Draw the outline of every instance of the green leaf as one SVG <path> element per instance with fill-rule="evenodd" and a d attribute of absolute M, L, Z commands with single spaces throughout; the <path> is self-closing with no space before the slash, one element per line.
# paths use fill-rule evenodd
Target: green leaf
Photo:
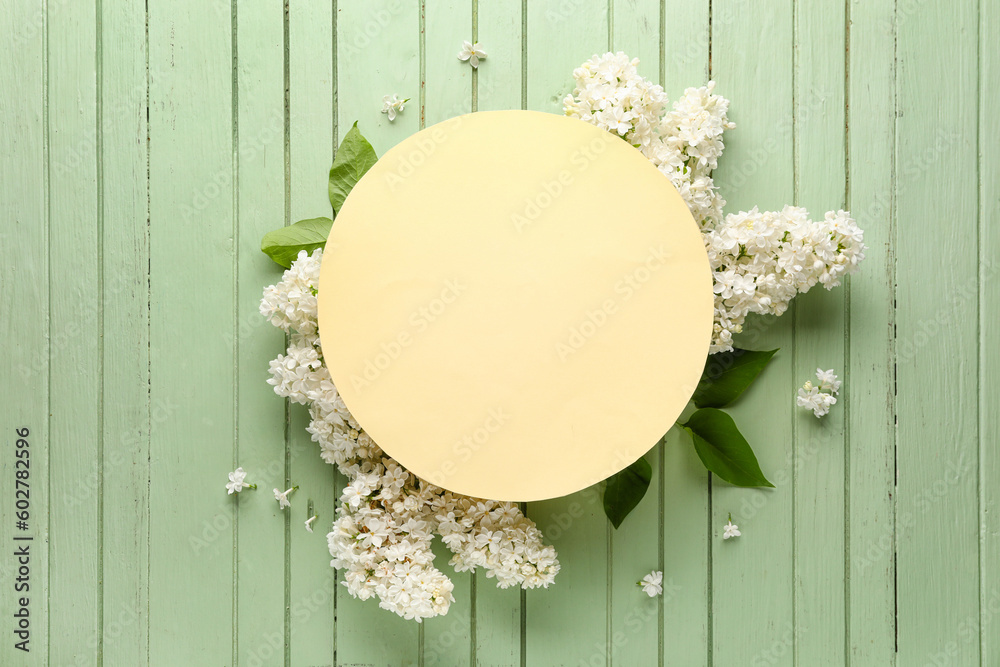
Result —
<path fill-rule="evenodd" d="M 377 161 L 377 156 L 372 146 L 362 135 L 358 129 L 357 120 L 345 136 L 335 156 L 335 160 L 329 175 L 329 198 L 335 213 L 339 212 L 349 193 L 361 178 Z"/>
<path fill-rule="evenodd" d="M 763 475 L 753 450 L 738 429 L 734 421 L 726 412 L 713 408 L 702 408 L 693 413 L 686 423 L 681 425 L 692 437 L 696 451 L 707 469 L 725 481 L 737 486 L 748 487 L 774 487 Z"/>
<path fill-rule="evenodd" d="M 279 265 L 289 268 L 301 249 L 311 253 L 314 249 L 324 247 L 333 223 L 330 218 L 321 217 L 298 221 L 292 225 L 269 232 L 264 237 L 261 244 L 261 250 Z"/>
<path fill-rule="evenodd" d="M 634 509 L 645 494 L 650 484 L 652 470 L 650 465 L 645 458 L 641 458 L 622 471 L 614 475 L 607 480 L 603 498 L 603 505 L 605 513 L 617 530 L 627 515 Z"/>
<path fill-rule="evenodd" d="M 738 398 L 757 377 L 778 350 L 758 351 L 735 349 L 733 351 L 720 353 L 709 356 L 700 381 L 693 395 L 693 402 L 697 408 L 714 407 L 718 408 L 728 405 Z"/>

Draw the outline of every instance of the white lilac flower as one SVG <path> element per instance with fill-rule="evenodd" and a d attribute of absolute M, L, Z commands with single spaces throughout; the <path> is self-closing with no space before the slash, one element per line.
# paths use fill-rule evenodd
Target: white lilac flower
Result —
<path fill-rule="evenodd" d="M 318 517 L 315 514 L 307 519 L 304 523 L 305 527 L 308 532 L 313 533 L 313 529 L 312 525 Z"/>
<path fill-rule="evenodd" d="M 728 523 L 724 526 L 723 539 L 727 540 L 734 537 L 742 536 L 738 526 L 732 523 L 732 517 L 730 513 Z"/>
<path fill-rule="evenodd" d="M 260 309 L 273 323 L 291 334 L 288 350 L 270 363 L 271 382 L 277 394 L 308 406 L 311 420 L 307 429 L 325 461 L 338 467 L 348 478 L 331 532 L 327 536 L 333 566 L 344 570 L 344 586 L 358 599 L 378 598 L 380 606 L 406 618 L 418 620 L 446 613 L 453 599 L 451 580 L 434 566 L 431 538 L 435 532 L 454 554 L 450 562 L 457 571 L 473 571 L 481 567 L 500 587 L 519 586 L 526 589 L 551 585 L 560 567 L 553 548 L 544 544 L 541 532 L 514 504 L 457 495 L 421 481 L 387 456 L 353 418 L 337 391 L 324 364 L 317 333 L 315 298 L 322 250 L 309 255 L 301 253 L 278 284 L 267 289 Z M 279 503 L 292 491 L 273 490 Z"/>
<path fill-rule="evenodd" d="M 595 56 L 574 71 L 575 90 L 563 100 L 565 113 L 622 137 L 643 153 L 673 183 L 705 234 L 705 241 L 715 279 L 715 320 L 710 353 L 733 350 L 733 335 L 741 332 L 745 318 L 751 313 L 781 315 L 792 298 L 819 283 L 829 290 L 840 284 L 841 277 L 854 271 L 864 255 L 863 233 L 846 211 L 827 212 L 823 220 L 812 221 L 804 209 L 786 206 L 781 212 L 742 212 L 723 217 L 725 202 L 711 178 L 724 149 L 723 132 L 735 126 L 728 118 L 728 99 L 714 93 L 715 81 L 699 88 L 688 88 L 670 110 L 663 89 L 638 75 L 638 61 L 620 52 Z"/>
<path fill-rule="evenodd" d="M 383 106 L 381 112 L 387 115 L 390 122 L 394 121 L 397 115 L 405 110 L 405 105 L 409 100 L 409 98 L 403 99 L 399 99 L 397 95 L 393 94 L 394 95 L 385 95 L 383 99 Z"/>
<path fill-rule="evenodd" d="M 663 593 L 663 589 L 662 585 L 663 575 L 662 571 L 654 571 L 644 576 L 641 581 L 637 583 L 649 597 L 655 597 Z"/>
<path fill-rule="evenodd" d="M 741 332 L 745 318 L 751 313 L 777 315 L 785 312 L 791 299 L 819 284 L 828 289 L 838 286 L 842 277 L 855 270 L 864 257 L 865 246 L 862 241 L 862 232 L 845 211 L 828 212 L 823 220 L 811 221 L 805 209 L 787 206 L 781 212 L 761 212 L 757 209 L 728 215 L 717 227 L 704 231 L 705 243 L 715 280 L 715 326 L 711 353 L 732 349 L 732 335 Z"/>
<path fill-rule="evenodd" d="M 316 342 L 317 324 L 317 307 L 316 290 L 318 286 L 322 253 L 321 249 L 317 249 L 310 255 L 304 250 L 300 251 L 297 258 L 283 275 L 282 281 L 265 289 L 260 308 L 261 314 L 276 326 L 287 332 L 294 330 L 311 342 Z"/>
<path fill-rule="evenodd" d="M 290 502 L 287 497 L 299 487 L 294 486 L 281 493 L 277 488 L 273 489 L 274 496 L 279 505 L 279 509 L 290 507 Z"/>
<path fill-rule="evenodd" d="M 796 405 L 803 408 L 813 410 L 814 415 L 819 418 L 829 413 L 829 408 L 837 402 L 836 396 L 839 392 L 841 382 L 832 369 L 825 371 L 818 368 L 816 374 L 819 385 L 815 385 L 810 381 L 805 382 L 802 387 L 797 390 Z"/>
<path fill-rule="evenodd" d="M 487 55 L 478 42 L 472 43 L 468 41 L 464 41 L 462 50 L 458 53 L 458 58 L 464 62 L 468 61 L 473 68 L 478 68 L 481 59 L 485 59 Z"/>
<path fill-rule="evenodd" d="M 817 368 L 816 375 L 817 379 L 820 383 L 820 391 L 828 391 L 835 395 L 839 393 L 841 382 L 832 369 L 824 371 L 824 370 Z"/>
<path fill-rule="evenodd" d="M 651 83 L 637 74 L 638 59 L 629 59 L 622 51 L 593 57 L 572 73 L 577 85 L 573 92 L 564 99 L 564 107 L 566 115 L 579 118 L 602 129 L 614 132 L 644 152 L 647 157 L 652 158 L 657 149 L 662 147 L 658 131 L 667 99 L 662 87 Z"/>
<path fill-rule="evenodd" d="M 242 467 L 238 467 L 236 470 L 228 474 L 229 481 L 226 486 L 229 495 L 241 492 L 244 488 L 257 489 L 256 484 L 247 483 L 245 480 L 247 474 Z"/>

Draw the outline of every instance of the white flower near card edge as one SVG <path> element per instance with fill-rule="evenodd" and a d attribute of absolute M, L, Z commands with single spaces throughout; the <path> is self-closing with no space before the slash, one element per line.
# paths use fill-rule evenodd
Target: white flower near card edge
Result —
<path fill-rule="evenodd" d="M 723 539 L 726 540 L 732 538 L 741 536 L 741 533 L 739 529 L 738 525 L 732 523 L 732 519 L 731 514 L 727 523 L 724 527 Z"/>
<path fill-rule="evenodd" d="M 273 491 L 275 498 L 279 504 L 279 509 L 290 507 L 290 502 L 287 497 L 299 487 L 294 486 L 281 493 L 276 487 Z"/>
<path fill-rule="evenodd" d="M 663 593 L 662 580 L 663 582 L 663 575 L 662 571 L 653 571 L 644 576 L 642 580 L 637 583 L 649 597 L 655 597 Z"/>
<path fill-rule="evenodd" d="M 811 220 L 805 208 L 786 206 L 780 211 L 753 210 L 723 215 L 725 202 L 711 176 L 724 150 L 723 133 L 735 126 L 727 117 L 729 100 L 714 93 L 715 83 L 687 89 L 670 110 L 663 88 L 637 74 L 638 61 L 620 52 L 593 57 L 572 72 L 577 86 L 563 101 L 566 115 L 580 119 L 626 139 L 671 180 L 702 229 L 715 281 L 715 318 L 710 354 L 733 350 L 733 335 L 741 332 L 746 317 L 751 313 L 781 315 L 796 294 L 804 293 L 817 284 L 831 290 L 864 259 L 863 232 L 846 211 L 830 211 L 820 220 Z"/>
<path fill-rule="evenodd" d="M 467 40 L 463 42 L 463 47 L 457 57 L 464 62 L 468 61 L 473 68 L 477 69 L 481 60 L 487 58 L 487 53 L 481 47 L 479 42 L 472 43 Z"/>
<path fill-rule="evenodd" d="M 405 104 L 410 101 L 411 98 L 401 99 L 395 94 L 390 95 L 385 95 L 383 99 L 383 106 L 381 112 L 387 115 L 390 122 L 394 121 L 397 115 L 405 110 Z"/>
<path fill-rule="evenodd" d="M 256 484 L 247 483 L 245 480 L 247 474 L 242 467 L 238 467 L 235 471 L 229 473 L 228 477 L 229 481 L 226 486 L 229 495 L 241 492 L 244 488 L 257 489 Z"/>
<path fill-rule="evenodd" d="M 314 533 L 312 525 L 314 521 L 318 518 L 316 515 L 313 515 L 304 522 L 306 530 L 311 533 Z"/>
<path fill-rule="evenodd" d="M 359 599 L 377 598 L 382 607 L 408 619 L 418 620 L 446 613 L 454 598 L 452 581 L 433 565 L 432 537 L 435 532 L 454 554 L 451 563 L 459 573 L 484 569 L 500 588 L 515 586 L 528 589 L 550 586 L 560 568 L 554 547 L 545 545 L 541 531 L 515 504 L 456 495 L 418 479 L 383 452 L 353 418 L 333 384 L 319 348 L 314 299 L 292 298 L 291 293 L 314 296 L 323 252 L 319 248 L 311 254 L 301 252 L 279 284 L 265 290 L 261 309 L 272 323 L 292 334 L 286 354 L 271 362 L 269 381 L 277 394 L 308 406 L 312 420 L 306 429 L 320 446 L 320 456 L 347 476 L 354 491 L 344 491 L 363 497 L 352 507 L 351 498 L 343 495 L 327 539 L 333 566 L 342 569 L 349 594 Z"/>

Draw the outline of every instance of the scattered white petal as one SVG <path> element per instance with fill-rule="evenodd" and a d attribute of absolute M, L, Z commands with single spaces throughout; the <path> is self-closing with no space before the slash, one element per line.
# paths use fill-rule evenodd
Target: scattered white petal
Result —
<path fill-rule="evenodd" d="M 737 525 L 733 524 L 730 516 L 729 520 L 724 527 L 723 539 L 728 539 L 741 536 L 741 533 Z"/>
<path fill-rule="evenodd" d="M 663 589 L 662 585 L 663 575 L 662 571 L 653 571 L 645 576 L 641 581 L 637 583 L 649 597 L 655 597 L 663 593 Z"/>
<path fill-rule="evenodd" d="M 409 100 L 409 98 L 404 99 L 400 99 L 396 94 L 383 96 L 383 106 L 381 112 L 387 114 L 389 122 L 394 121 L 397 115 L 405 110 L 405 105 Z"/>
<path fill-rule="evenodd" d="M 308 532 L 313 533 L 313 529 L 312 524 L 317 519 L 317 515 L 313 515 L 305 521 L 305 527 Z"/>
<path fill-rule="evenodd" d="M 294 486 L 281 493 L 276 487 L 273 490 L 274 495 L 279 504 L 279 509 L 290 507 L 288 496 L 299 487 Z"/>
<path fill-rule="evenodd" d="M 483 50 L 478 41 L 474 44 L 468 41 L 464 41 L 462 49 L 458 55 L 458 58 L 463 61 L 468 61 L 472 67 L 477 69 L 481 60 L 487 58 L 487 53 Z"/>
<path fill-rule="evenodd" d="M 242 467 L 238 467 L 235 471 L 228 473 L 229 482 L 226 486 L 229 495 L 240 492 L 245 488 L 255 489 L 257 485 L 248 483 L 245 480 L 247 474 Z"/>

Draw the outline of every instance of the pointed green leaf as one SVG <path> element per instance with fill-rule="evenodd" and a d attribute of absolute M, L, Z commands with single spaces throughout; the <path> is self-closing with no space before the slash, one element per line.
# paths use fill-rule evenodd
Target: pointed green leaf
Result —
<path fill-rule="evenodd" d="M 735 401 L 757 377 L 778 350 L 758 351 L 735 349 L 733 351 L 714 354 L 709 356 L 700 381 L 693 395 L 693 401 L 696 407 L 723 407 Z"/>
<path fill-rule="evenodd" d="M 607 480 L 603 498 L 603 505 L 605 513 L 617 530 L 627 515 L 634 509 L 645 494 L 650 484 L 652 472 L 651 466 L 644 458 L 640 459 Z"/>
<path fill-rule="evenodd" d="M 292 225 L 272 231 L 265 235 L 261 244 L 261 250 L 281 266 L 288 268 L 297 257 L 299 251 L 304 250 L 311 254 L 314 249 L 324 247 L 333 223 L 330 218 L 321 217 L 298 221 Z"/>
<path fill-rule="evenodd" d="M 681 425 L 692 437 L 696 451 L 707 469 L 725 481 L 737 486 L 748 487 L 774 487 L 763 475 L 753 450 L 738 429 L 734 421 L 726 412 L 713 408 L 702 408 L 693 413 L 687 422 Z"/>
<path fill-rule="evenodd" d="M 353 127 L 348 131 L 340 145 L 335 156 L 335 160 L 329 175 L 329 198 L 335 213 L 339 212 L 349 193 L 361 178 L 377 161 L 377 156 L 372 146 L 361 134 L 356 120 Z"/>

